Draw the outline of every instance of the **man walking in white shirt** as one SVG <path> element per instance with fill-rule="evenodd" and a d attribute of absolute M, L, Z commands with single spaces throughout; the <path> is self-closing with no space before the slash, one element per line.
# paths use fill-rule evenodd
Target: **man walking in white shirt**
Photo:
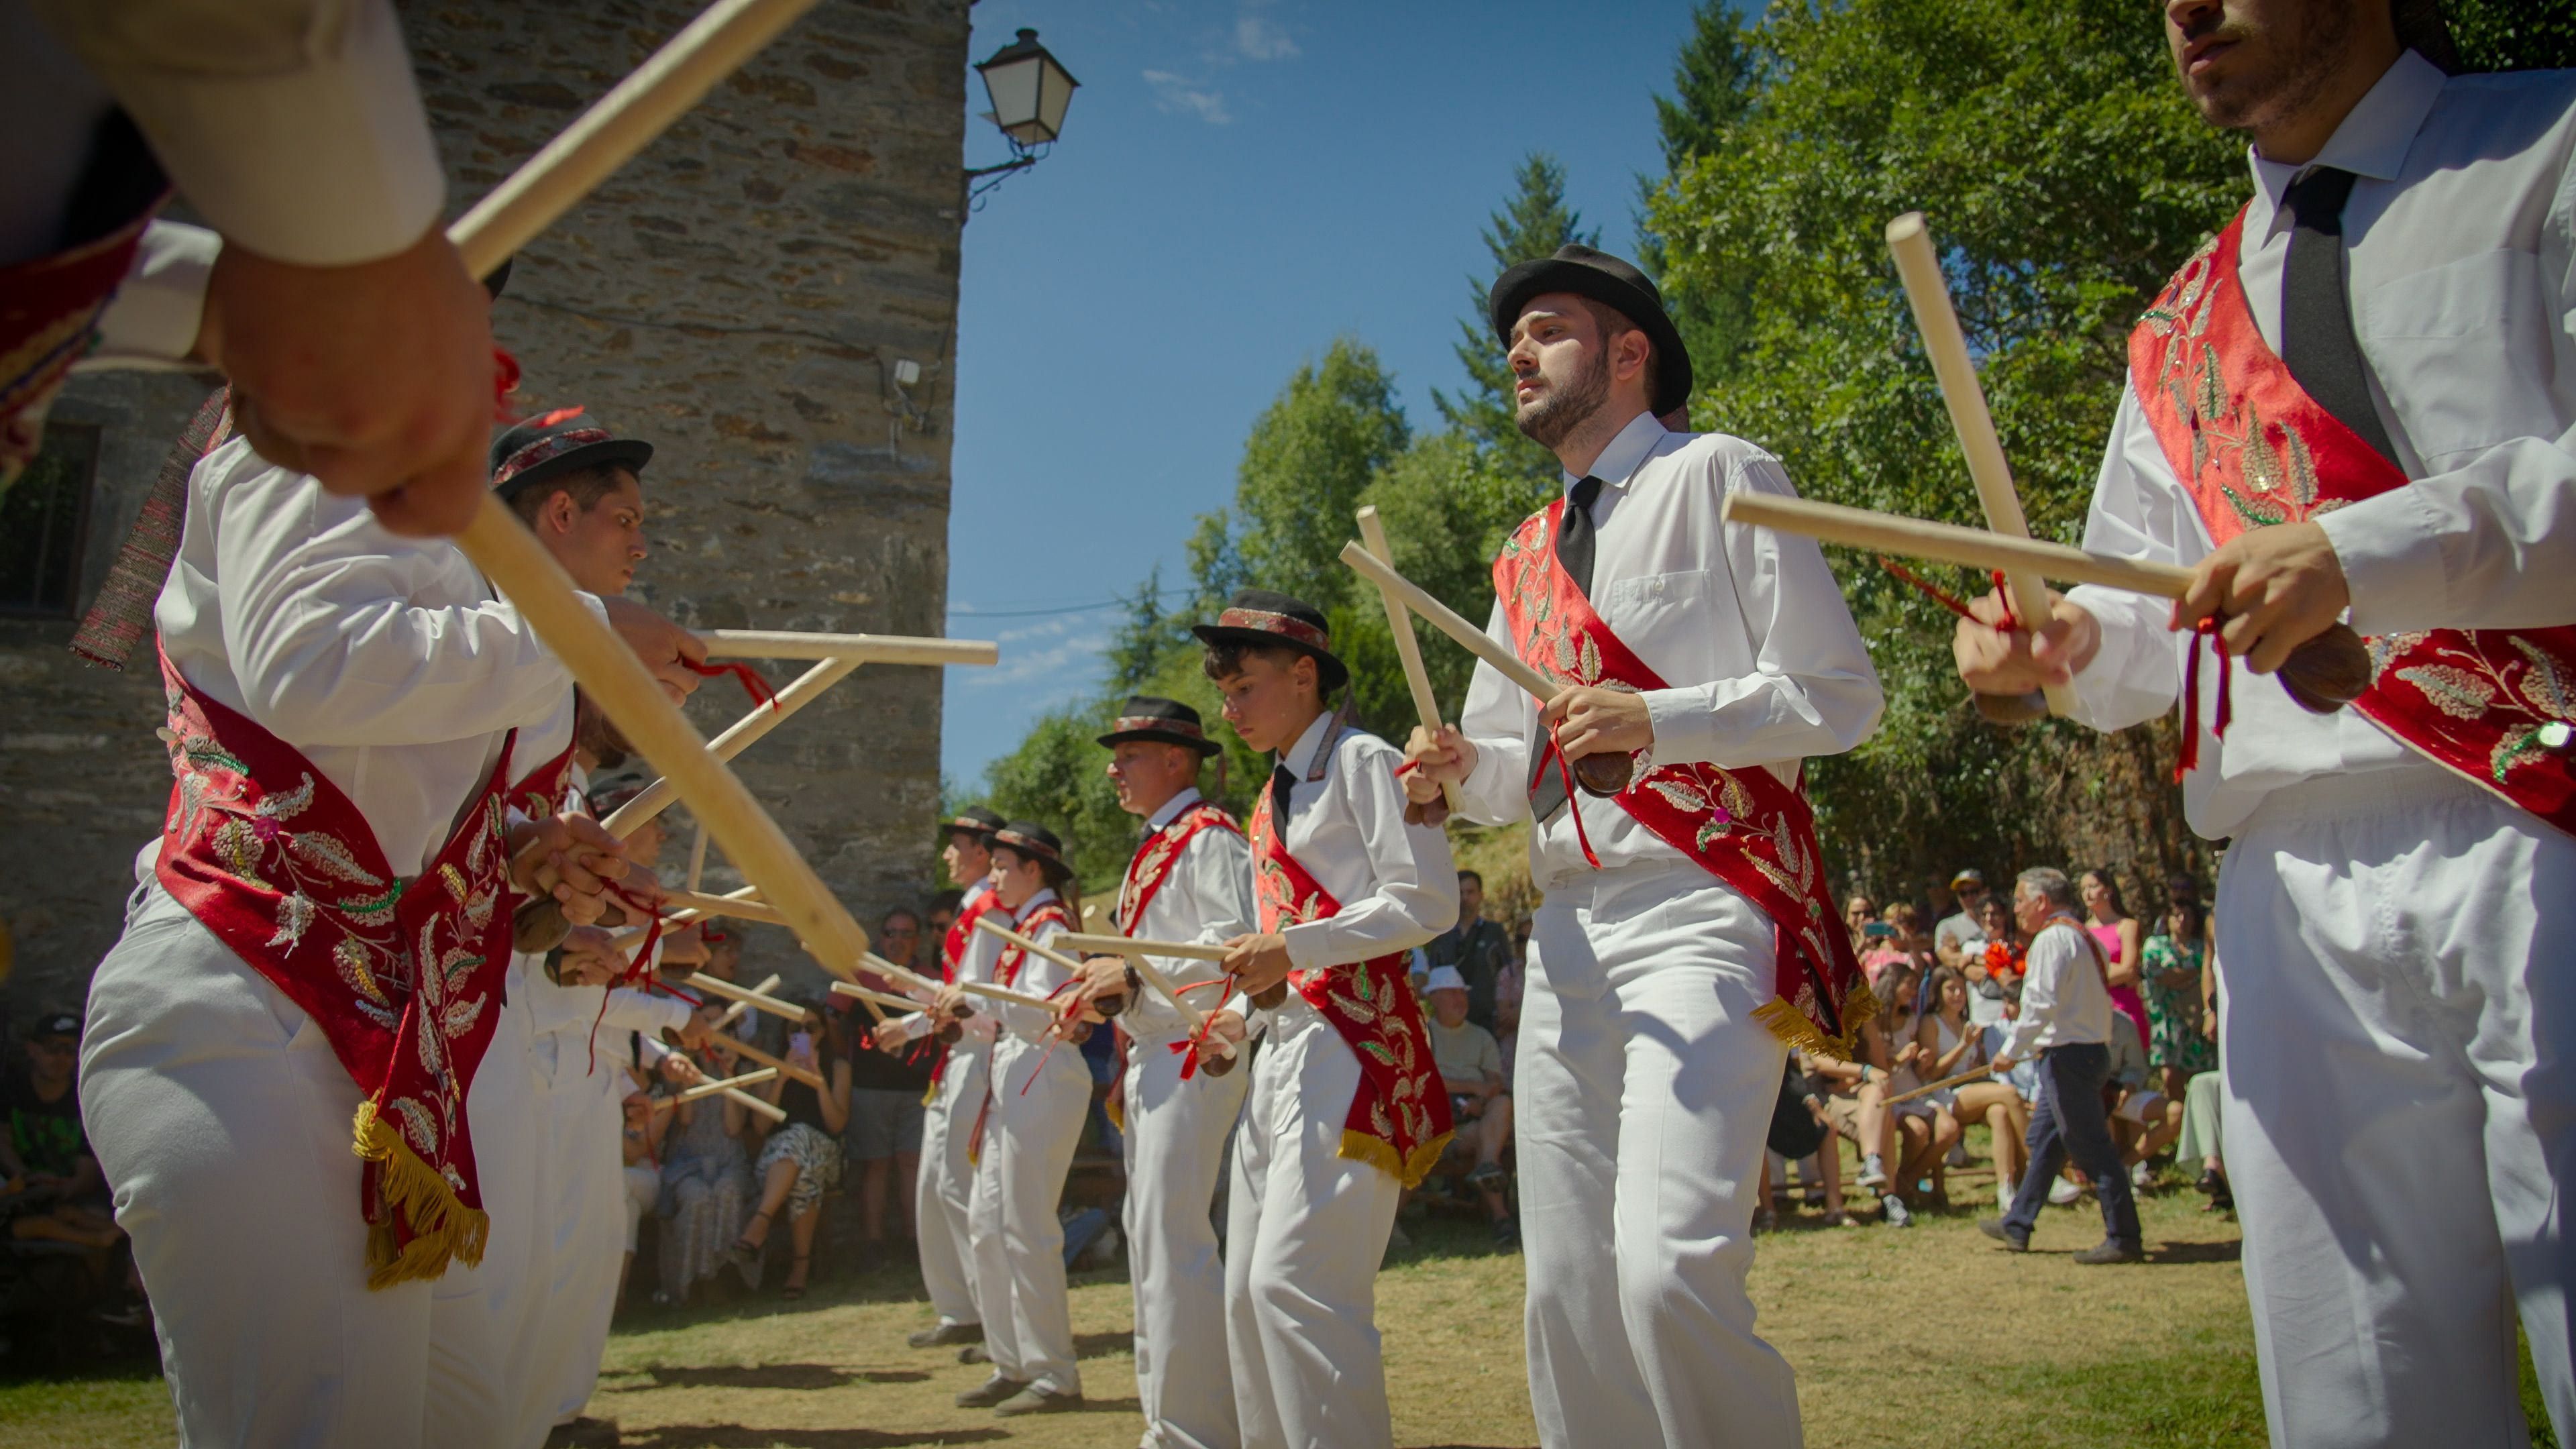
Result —
<path fill-rule="evenodd" d="M 2547 973 L 2576 921 L 2576 765 L 2567 748 L 2575 675 L 2576 481 L 2573 257 L 2576 253 L 2576 73 L 2447 76 L 2410 43 L 2446 50 L 2439 34 L 2401 36 L 2385 0 L 2175 0 L 2164 15 L 2185 91 L 2212 123 L 2250 133 L 2253 198 L 2154 301 L 2131 339 L 2130 374 L 2087 522 L 2088 549 L 2196 568 L 2196 588 L 2177 605 L 2093 586 L 2071 590 L 2037 638 L 2000 632 L 1992 599 L 1955 640 L 1961 675 L 1978 691 L 2015 692 L 2071 680 L 2084 722 L 2114 730 L 2172 709 L 2211 719 L 2217 681 L 2187 686 L 2193 623 L 2224 613 L 2218 636 L 2260 674 L 2342 614 L 2373 643 L 2373 685 L 2341 714 L 2309 715 L 2269 679 L 2235 680 L 2232 727 L 2184 777 L 2185 808 L 2198 834 L 2235 839 L 2216 901 L 2229 1175 L 2239 1203 L 2267 1414 L 2277 1446 L 2523 1441 L 2514 1326 L 2501 1301 L 2515 1298 L 2538 1381 L 2562 1437 L 2576 1430 L 2567 1284 L 2574 1278 L 2556 1166 L 2576 1154 L 2575 1007 Z M 2364 1141 L 2403 1142 L 2403 1162 L 2354 1149 Z"/>
<path fill-rule="evenodd" d="M 2109 1074 L 2112 1007 L 2101 951 L 2075 918 L 2073 886 L 2062 872 L 2044 867 L 2021 872 L 2012 902 L 2018 924 L 2032 935 L 2019 1010 L 1990 1064 L 1999 1078 L 2019 1059 L 2036 1059 L 2040 1088 L 2027 1134 L 2027 1163 L 2012 1205 L 2004 1216 L 1980 1219 L 1981 1232 L 2023 1252 L 2051 1187 L 2069 1158 L 2091 1178 L 2105 1218 L 2106 1241 L 2073 1257 L 2086 1265 L 2136 1261 L 2143 1256 L 2141 1231 L 2129 1180 L 2110 1132 L 2101 1093 Z"/>
<path fill-rule="evenodd" d="M 1477 667 L 1460 728 L 1415 733 L 1406 790 L 1418 802 L 1455 783 L 1467 816 L 1490 824 L 1533 818 L 1533 874 L 1548 896 L 1533 922 L 1517 1084 L 1530 1386 L 1545 1445 L 1784 1446 L 1801 1441 L 1795 1385 L 1787 1362 L 1756 1334 L 1746 1285 L 1756 1184 L 1788 1046 L 1798 1042 L 1847 1054 L 1852 1033 L 1875 1012 L 1827 886 L 1801 778 L 1803 757 L 1852 749 L 1875 725 L 1883 699 L 1865 648 L 1819 551 L 1807 541 L 1721 523 L 1721 503 L 1733 490 L 1792 491 L 1774 457 L 1727 435 L 1669 433 L 1659 420 L 1687 402 L 1691 363 L 1651 281 L 1621 259 L 1573 245 L 1504 273 L 1491 295 L 1491 319 L 1516 375 L 1520 428 L 1560 457 L 1567 498 L 1526 522 L 1497 560 L 1491 634 L 1560 686 L 1544 708 L 1486 664 Z M 1570 798 L 1570 760 L 1618 757 L 1630 779 L 1614 800 Z"/>

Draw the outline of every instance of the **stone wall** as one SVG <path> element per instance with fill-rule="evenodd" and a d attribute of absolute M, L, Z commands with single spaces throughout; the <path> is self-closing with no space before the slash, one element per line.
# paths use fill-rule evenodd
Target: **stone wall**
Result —
<path fill-rule="evenodd" d="M 689 625 L 925 634 L 943 633 L 968 22 L 966 0 L 828 0 L 519 258 L 494 326 L 523 367 L 522 411 L 577 405 L 658 449 L 645 477 L 652 551 L 633 592 Z M 7 996 L 18 1013 L 79 999 L 89 968 L 115 937 L 134 850 L 155 834 L 168 786 L 149 667 L 121 678 L 71 661 L 68 623 L 0 619 L 0 908 L 15 939 L 17 968 Z M 829 883 L 865 919 L 929 890 L 942 684 L 935 670 L 869 665 L 742 757 L 740 771 Z M 524 159 L 694 13 L 686 7 L 593 0 L 451 0 L 402 8 L 459 211 Z M 94 590 L 164 450 L 203 391 L 183 377 L 83 378 L 56 415 L 104 428 L 83 583 Z M 719 679 L 691 709 L 709 733 L 748 707 L 740 690 Z M 780 931 L 752 929 L 755 964 L 798 977 L 802 961 Z M 908 400 L 891 384 L 898 359 L 921 365 Z M 719 861 L 707 880 L 740 883 Z"/>

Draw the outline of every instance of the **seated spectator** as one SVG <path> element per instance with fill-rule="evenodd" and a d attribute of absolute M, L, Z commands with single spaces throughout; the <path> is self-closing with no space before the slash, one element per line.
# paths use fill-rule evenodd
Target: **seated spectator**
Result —
<path fill-rule="evenodd" d="M 1823 1106 L 1827 1119 L 1840 1136 L 1853 1142 L 1863 1159 L 1859 1185 L 1878 1197 L 1885 1221 L 1892 1226 L 1910 1226 L 1911 1214 L 1901 1196 L 1889 1190 L 1888 1157 L 1893 1154 L 1896 1131 L 1883 1099 L 1890 1093 L 1890 1054 L 1876 1018 L 1863 1019 L 1850 1059 L 1805 1050 L 1798 1053 L 1801 1070 L 1823 1090 Z"/>
<path fill-rule="evenodd" d="M 1956 913 L 1940 920 L 1934 930 L 1934 949 L 1939 963 L 1963 969 L 1967 963 L 1968 942 L 1974 939 L 1989 938 L 1983 925 L 1982 905 L 1992 896 L 1979 870 L 1968 868 L 1955 873 L 1949 886 L 1957 905 Z"/>
<path fill-rule="evenodd" d="M 660 1193 L 659 1151 L 673 1104 L 638 1087 L 623 1098 L 622 1166 L 624 1183 L 625 1249 L 617 1290 L 617 1304 L 623 1308 L 626 1286 L 638 1247 L 642 1218 L 656 1206 Z"/>
<path fill-rule="evenodd" d="M 1865 964 L 1869 953 L 1875 946 L 1878 938 L 1886 933 L 1870 929 L 1878 922 L 1876 906 L 1867 894 L 1855 893 L 1847 898 L 1845 905 L 1845 921 L 1855 955 L 1862 958 Z"/>
<path fill-rule="evenodd" d="M 849 1125 L 842 1138 L 846 1161 L 859 1175 L 857 1193 L 861 1233 L 857 1264 L 860 1273 L 875 1272 L 897 1259 L 887 1241 L 889 1217 L 904 1241 L 913 1238 L 912 1209 L 934 1044 L 889 1031 L 875 1049 L 853 1051 Z M 897 907 L 882 918 L 876 940 L 876 953 L 895 965 L 918 971 L 923 959 L 923 924 L 912 911 Z M 872 1024 L 853 1009 L 842 1010 L 846 1031 L 865 1032 Z M 896 982 L 863 982 L 893 994 L 902 990 Z M 835 996 L 830 1004 L 845 1008 L 849 998 Z"/>
<path fill-rule="evenodd" d="M 91 1249 L 109 1249 L 124 1239 L 113 1219 L 103 1174 L 87 1143 L 75 1087 L 80 1019 L 70 1012 L 40 1015 L 27 1041 L 24 1064 L 0 1075 L 0 1215 L 13 1239 L 60 1242 Z"/>
<path fill-rule="evenodd" d="M 1505 1090 L 1500 1049 L 1490 1031 L 1467 1020 L 1470 996 L 1467 984 L 1455 966 L 1434 967 L 1426 989 L 1433 1017 L 1426 1025 L 1434 1059 L 1450 1098 L 1457 1131 L 1443 1156 L 1442 1170 L 1473 1160 L 1464 1177 L 1482 1196 L 1498 1246 L 1516 1249 L 1520 1235 L 1502 1191 L 1506 1175 L 1500 1161 L 1511 1140 L 1511 1099 Z"/>
<path fill-rule="evenodd" d="M 2016 999 L 2026 966 L 2024 939 L 2013 921 L 2010 905 L 2000 898 L 1988 896 L 1979 908 L 1975 935 L 1962 939 L 1960 969 L 1970 988 L 1969 1020 L 1982 1027 L 1994 1027 L 2009 1018 L 2008 1004 Z"/>
<path fill-rule="evenodd" d="M 804 1297 L 824 1195 L 838 1184 L 844 1167 L 838 1138 L 847 1125 L 852 1075 L 847 1033 L 820 1009 L 810 1003 L 783 1056 L 790 1066 L 822 1078 L 821 1090 L 783 1073 L 758 1087 L 758 1094 L 787 1113 L 786 1121 L 769 1128 L 755 1166 L 761 1202 L 728 1252 L 733 1261 L 744 1267 L 755 1264 L 776 1220 L 784 1211 L 791 1231 L 792 1264 L 780 1291 L 790 1301 Z"/>
<path fill-rule="evenodd" d="M 1495 1030 L 1496 991 L 1501 972 L 1513 959 L 1512 943 L 1503 924 L 1484 916 L 1484 884 L 1478 871 L 1458 870 L 1458 914 L 1455 923 L 1421 949 L 1429 967 L 1451 966 L 1458 972 L 1468 993 L 1468 1021 L 1490 1032 Z"/>
<path fill-rule="evenodd" d="M 1918 1039 L 1929 1059 L 1927 1070 L 1934 1081 L 1973 1071 L 1988 1060 L 1987 1033 L 1967 1017 L 1970 996 L 1964 974 L 1946 965 L 1934 967 L 1923 993 L 1933 1008 L 1918 1021 Z M 2023 1140 L 2027 1130 L 2027 1105 L 2012 1083 L 1986 1080 L 1965 1083 L 1933 1095 L 1949 1109 L 1960 1128 L 1981 1120 L 1989 1125 L 1996 1168 L 1998 1204 L 2007 1208 L 2020 1172 Z"/>
<path fill-rule="evenodd" d="M 656 1304 L 684 1304 L 699 1283 L 715 1276 L 726 1263 L 725 1247 L 736 1239 L 753 1186 L 746 1142 L 753 1137 L 751 1111 L 728 1095 L 677 1103 L 665 1131 L 657 1207 L 661 1219 Z M 740 1074 L 739 1059 L 719 1032 L 702 1057 L 702 1075 L 719 1081 Z M 711 1021 L 723 1013 L 709 1005 L 700 1014 Z M 745 1271 L 746 1285 L 756 1287 L 756 1275 Z"/>
<path fill-rule="evenodd" d="M 1891 1105 L 1899 1165 L 1891 1191 L 1917 1208 L 1927 1180 L 1935 1198 L 1944 1192 L 1945 1156 L 1959 1140 L 1960 1128 L 1944 1094 L 1929 1094 Z M 1889 1098 L 1905 1096 L 1939 1078 L 1929 1070 L 1932 1055 L 1920 1017 L 1908 1006 L 1915 998 L 1910 961 L 1902 961 L 1887 970 L 1891 999 L 1883 1004 L 1876 1026 L 1884 1041 L 1893 1044 L 1886 1093 Z"/>
<path fill-rule="evenodd" d="M 2151 1174 L 2150 1159 L 2177 1140 L 2182 1127 L 2181 1104 L 2160 1090 L 2160 1080 L 2150 1068 L 2144 1045 L 2134 1024 L 2122 1016 L 2112 1022 L 2110 1055 L 2112 1088 L 2115 1092 L 2109 1124 L 2134 1187 L 2147 1187 Z"/>
<path fill-rule="evenodd" d="M 2234 1205 L 2223 1162 L 2220 1117 L 2223 1089 L 2218 1071 L 2197 1072 L 2186 1085 L 2180 1133 L 2177 1144 L 2177 1162 L 2186 1167 L 2196 1161 L 2201 1169 L 2195 1187 L 2208 1197 L 2201 1211 L 2233 1211 Z"/>
<path fill-rule="evenodd" d="M 2169 904 L 2160 931 L 2143 942 L 2141 990 L 2149 1021 L 2148 1057 L 2150 1065 L 2159 1073 L 2166 1096 L 2181 1101 L 2191 1076 L 2217 1068 L 2215 1045 L 2207 1026 L 2203 994 L 2204 924 L 2202 911 L 2196 900 L 2178 899 Z"/>
<path fill-rule="evenodd" d="M 1782 1090 L 1767 1137 L 1764 1176 L 1769 1205 L 1757 1211 L 1756 1228 L 1768 1229 L 1777 1225 L 1778 1212 L 1787 1202 L 1784 1180 L 1770 1159 L 1814 1165 L 1801 1167 L 1802 1174 L 1813 1171 L 1821 1178 L 1821 1193 L 1813 1196 L 1813 1203 L 1822 1207 L 1824 1225 L 1837 1228 L 1849 1224 L 1842 1197 L 1840 1154 L 1835 1129 L 1827 1113 L 1823 1092 L 1800 1069 L 1798 1054 L 1792 1053 L 1785 1063 Z"/>
<path fill-rule="evenodd" d="M 1506 1091 L 1511 1090 L 1515 1080 L 1517 1037 L 1524 992 L 1524 968 L 1517 958 L 1504 968 L 1497 984 L 1494 1034 L 1502 1055 L 1502 1068 Z"/>

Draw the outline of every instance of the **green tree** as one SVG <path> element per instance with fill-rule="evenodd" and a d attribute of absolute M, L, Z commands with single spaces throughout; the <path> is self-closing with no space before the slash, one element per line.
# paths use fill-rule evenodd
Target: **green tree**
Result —
<path fill-rule="evenodd" d="M 2461 71 L 2498 71 L 2576 67 L 2576 0 L 2443 0 L 2438 7 L 2447 20 Z M 2430 5 L 2431 0 L 2411 0 L 2413 4 Z"/>
<path fill-rule="evenodd" d="M 1535 480 L 1554 480 L 1558 470 L 1554 457 L 1518 432 L 1512 375 L 1492 329 L 1487 303 L 1494 280 L 1515 264 L 1549 256 L 1566 244 L 1598 245 L 1599 229 L 1583 230 L 1580 215 L 1565 203 L 1566 174 L 1562 165 L 1546 153 L 1530 153 L 1514 172 L 1514 189 L 1504 206 L 1491 214 L 1481 234 L 1494 270 L 1483 277 L 1469 277 L 1469 311 L 1460 320 L 1460 338 L 1453 349 L 1472 386 L 1455 397 L 1434 389 L 1434 403 L 1451 429 L 1469 439 L 1493 468 Z"/>
<path fill-rule="evenodd" d="M 1703 0 L 1693 11 L 1693 29 L 1674 65 L 1673 96 L 1655 96 L 1659 140 L 1668 175 L 1677 174 L 1726 147 L 1731 130 L 1746 117 L 1765 78 L 1762 68 L 1767 52 L 1758 47 L 1730 0 Z M 1667 308 L 1691 356 L 1697 377 L 1704 383 L 1731 375 L 1740 367 L 1755 301 L 1745 282 L 1705 276 L 1687 290 L 1667 290 Z M 1639 264 L 1659 278 L 1670 264 L 1662 237 L 1653 230 L 1650 207 L 1661 178 L 1640 178 L 1647 214 L 1639 219 Z"/>
<path fill-rule="evenodd" d="M 1395 395 L 1393 381 L 1370 348 L 1350 338 L 1336 339 L 1320 362 L 1300 365 L 1275 401 L 1257 418 L 1245 445 L 1232 512 L 1240 527 L 1233 540 L 1243 582 L 1288 593 L 1325 607 L 1343 595 L 1349 575 L 1336 556 L 1352 532 L 1354 511 L 1375 474 L 1405 450 L 1412 433 Z"/>

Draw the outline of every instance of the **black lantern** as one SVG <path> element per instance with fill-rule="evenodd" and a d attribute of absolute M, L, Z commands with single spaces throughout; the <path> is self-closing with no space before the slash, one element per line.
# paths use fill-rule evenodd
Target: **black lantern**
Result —
<path fill-rule="evenodd" d="M 987 117 L 1018 147 L 1032 147 L 1058 140 L 1071 93 L 1079 84 L 1038 40 L 1035 29 L 1020 28 L 1015 40 L 975 67 L 984 81 L 992 108 Z"/>

